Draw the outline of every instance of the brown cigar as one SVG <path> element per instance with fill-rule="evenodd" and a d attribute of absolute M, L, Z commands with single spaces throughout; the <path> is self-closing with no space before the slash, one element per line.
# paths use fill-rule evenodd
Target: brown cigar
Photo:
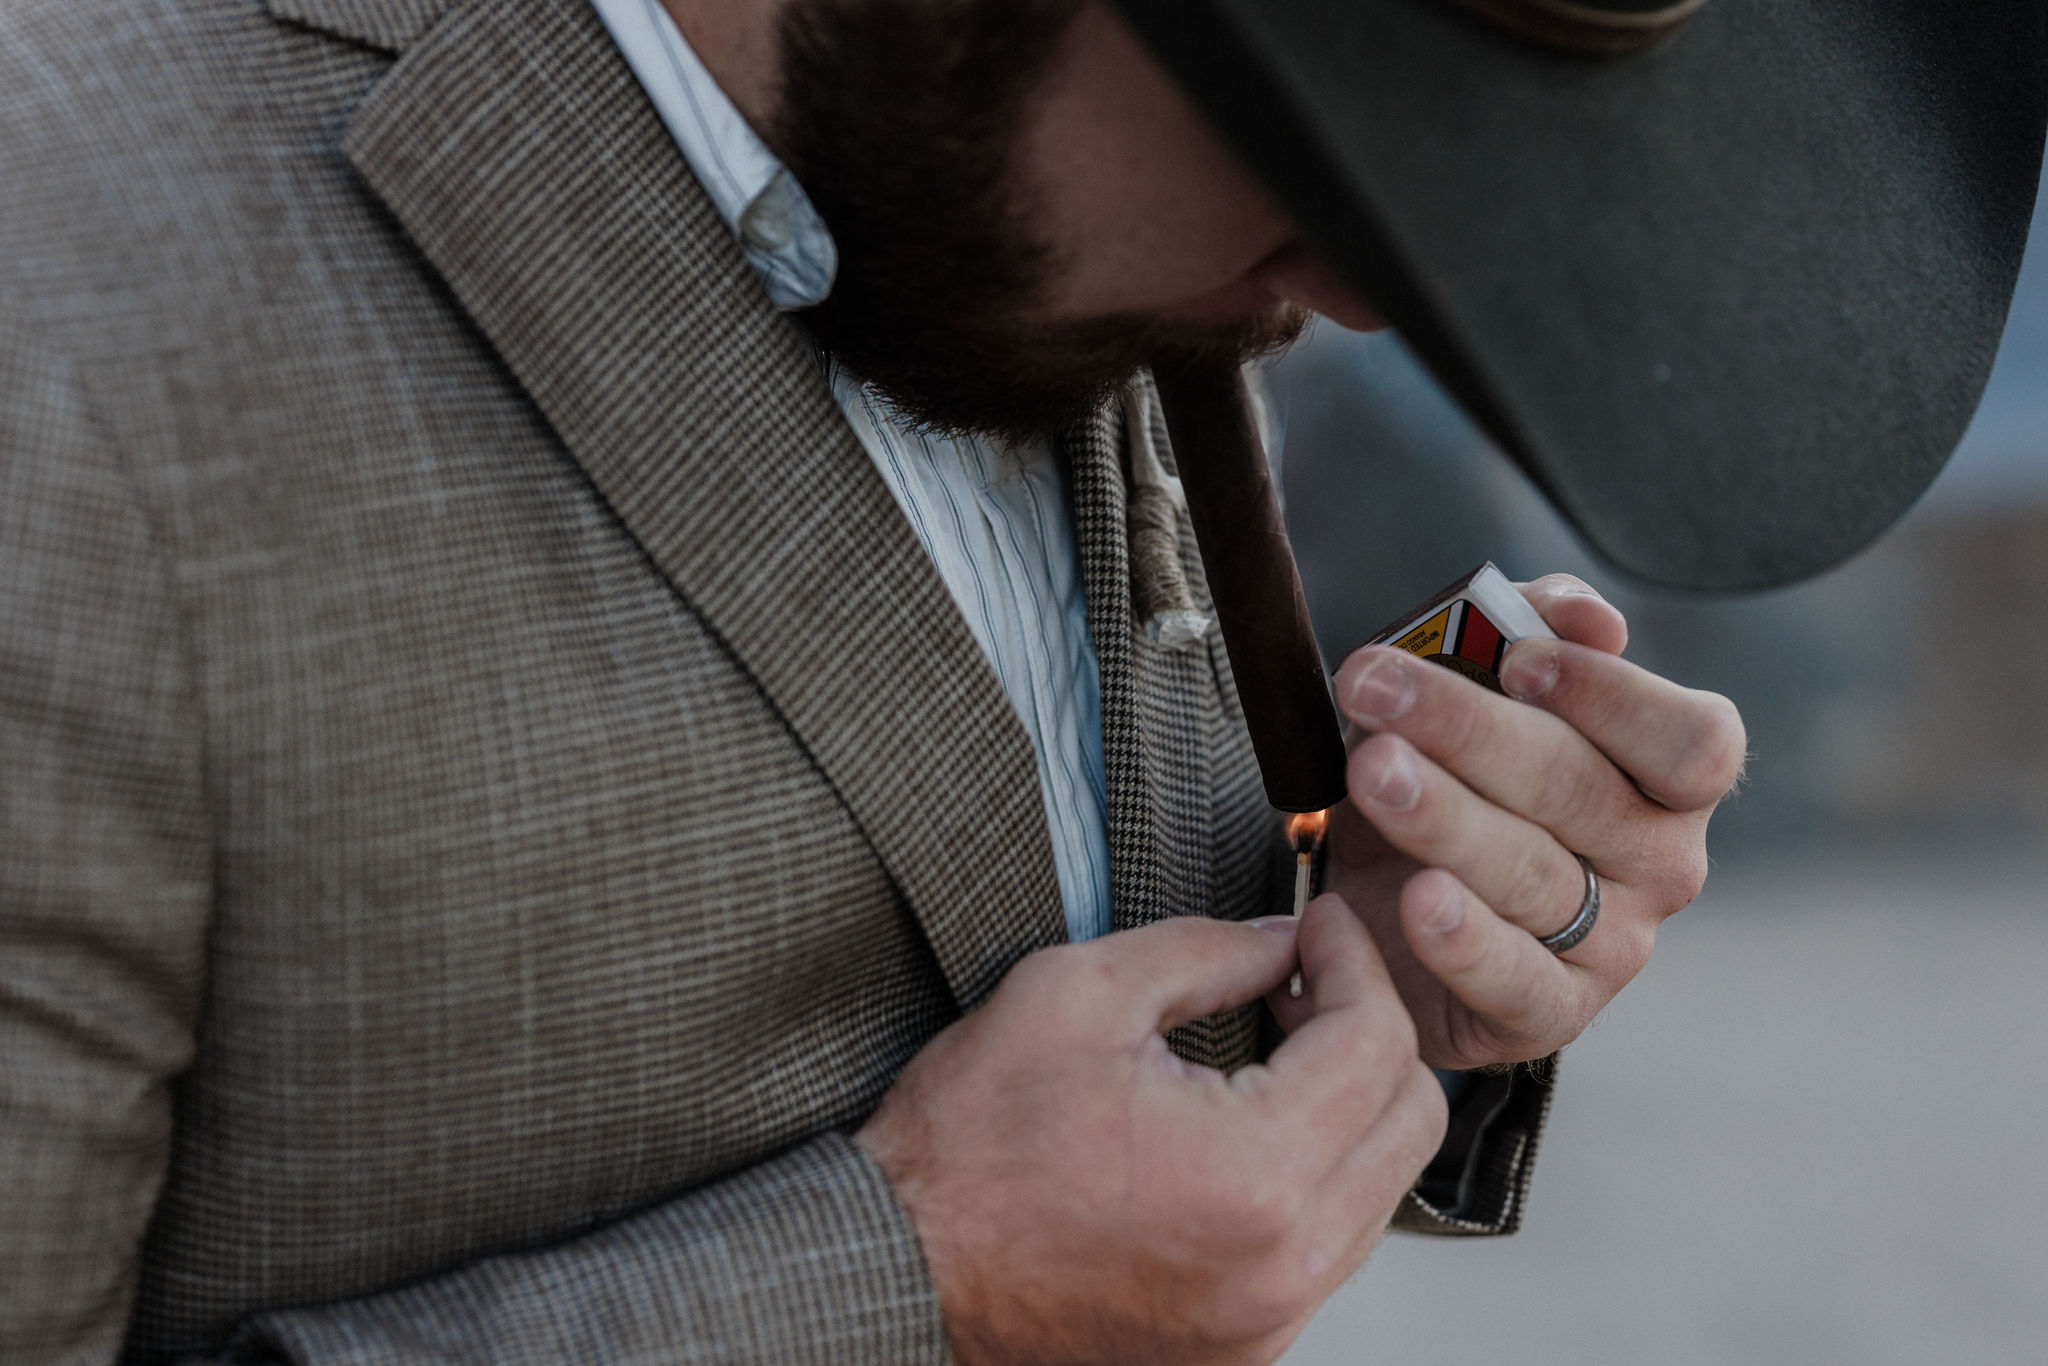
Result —
<path fill-rule="evenodd" d="M 1154 373 L 1204 567 L 1269 802 L 1280 811 L 1311 812 L 1332 807 L 1345 798 L 1345 750 L 1298 573 L 1240 368 L 1235 361 L 1173 356 L 1155 360 Z"/>

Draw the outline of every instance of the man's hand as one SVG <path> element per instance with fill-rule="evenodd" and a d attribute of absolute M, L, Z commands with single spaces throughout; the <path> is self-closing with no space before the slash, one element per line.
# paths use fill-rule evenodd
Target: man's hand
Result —
<path fill-rule="evenodd" d="M 965 1366 L 1077 1363 L 1243 1366 L 1275 1360 L 1326 1296 L 1364 1260 L 1399 1201 L 1438 1148 L 1446 1121 L 1441 1091 L 1417 1058 L 1415 1033 L 1369 937 L 1334 898 L 1322 899 L 1302 922 L 1227 923 L 1184 918 L 1032 955 L 1015 968 L 985 1007 L 946 1030 L 914 1059 L 856 1140 L 881 1166 L 917 1226 L 957 1358 Z M 1266 1064 L 1225 1075 L 1179 1061 L 1163 1043 L 1164 1029 L 1256 998 L 1287 980 L 1298 947 L 1306 994 L 1292 1033 Z"/>
<path fill-rule="evenodd" d="M 1572 1041 L 1648 960 L 1658 925 L 1697 896 L 1707 873 L 1705 834 L 1709 815 L 1739 777 L 1746 749 L 1742 722 L 1728 699 L 1679 687 L 1618 658 L 1628 633 L 1621 614 L 1577 579 L 1560 574 L 1522 589 L 1562 641 L 1527 640 L 1510 647 L 1500 676 L 1511 697 L 1497 696 L 1451 671 L 1383 646 L 1354 653 L 1338 674 L 1337 698 L 1358 731 L 1347 774 L 1351 800 L 1333 816 L 1327 883 L 1368 925 L 1417 1024 L 1424 1059 L 1434 1066 L 1461 1069 L 1540 1058 Z M 1584 874 L 1573 853 L 1586 855 L 1603 884 L 1601 917 L 1587 940 L 1558 958 L 1536 942 L 1568 925 L 1585 895 Z M 1275 1005 L 1288 1024 L 1295 1013 L 1283 1000 Z"/>

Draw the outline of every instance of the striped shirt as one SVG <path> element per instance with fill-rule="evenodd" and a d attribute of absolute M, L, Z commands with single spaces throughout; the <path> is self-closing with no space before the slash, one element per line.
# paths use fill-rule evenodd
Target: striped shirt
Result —
<path fill-rule="evenodd" d="M 1110 922 L 1107 808 L 1096 657 L 1089 632 L 1065 471 L 1048 441 L 1023 445 L 917 433 L 871 389 L 843 369 L 827 365 L 834 396 L 947 587 L 1033 743 L 1069 935 L 1077 941 L 1107 932 Z M 757 136 L 690 47 L 659 0 L 592 0 L 602 20 L 777 307 L 787 311 L 813 306 L 829 296 L 839 261 L 833 237 L 788 169 Z"/>

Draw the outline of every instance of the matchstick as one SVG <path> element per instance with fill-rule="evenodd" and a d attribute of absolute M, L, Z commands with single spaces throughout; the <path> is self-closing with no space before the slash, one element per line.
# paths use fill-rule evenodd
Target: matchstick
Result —
<path fill-rule="evenodd" d="M 1309 897 L 1315 856 L 1327 828 L 1329 811 L 1323 810 L 1292 815 L 1287 822 L 1287 834 L 1296 855 L 1296 869 L 1292 905 L 1292 916 L 1297 922 L 1303 917 Z M 1290 978 L 1289 995 L 1298 999 L 1303 993 L 1302 975 L 1298 971 Z"/>
<path fill-rule="evenodd" d="M 1298 850 L 1296 856 L 1296 868 L 1292 906 L 1292 916 L 1298 922 L 1304 915 L 1309 892 L 1313 852 L 1313 848 Z M 1302 995 L 1303 987 L 1302 977 L 1298 969 L 1290 978 L 1289 993 L 1291 997 L 1298 998 Z"/>

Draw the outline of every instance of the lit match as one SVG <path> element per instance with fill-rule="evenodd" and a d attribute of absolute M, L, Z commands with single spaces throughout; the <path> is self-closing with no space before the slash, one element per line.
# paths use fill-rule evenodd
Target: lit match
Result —
<path fill-rule="evenodd" d="M 1303 917 L 1309 896 L 1313 860 L 1327 827 L 1329 812 L 1324 811 L 1292 815 L 1287 822 L 1287 833 L 1297 856 L 1291 916 L 1298 921 Z M 1302 994 L 1302 979 L 1298 970 L 1290 980 L 1289 992 L 1294 998 Z"/>

